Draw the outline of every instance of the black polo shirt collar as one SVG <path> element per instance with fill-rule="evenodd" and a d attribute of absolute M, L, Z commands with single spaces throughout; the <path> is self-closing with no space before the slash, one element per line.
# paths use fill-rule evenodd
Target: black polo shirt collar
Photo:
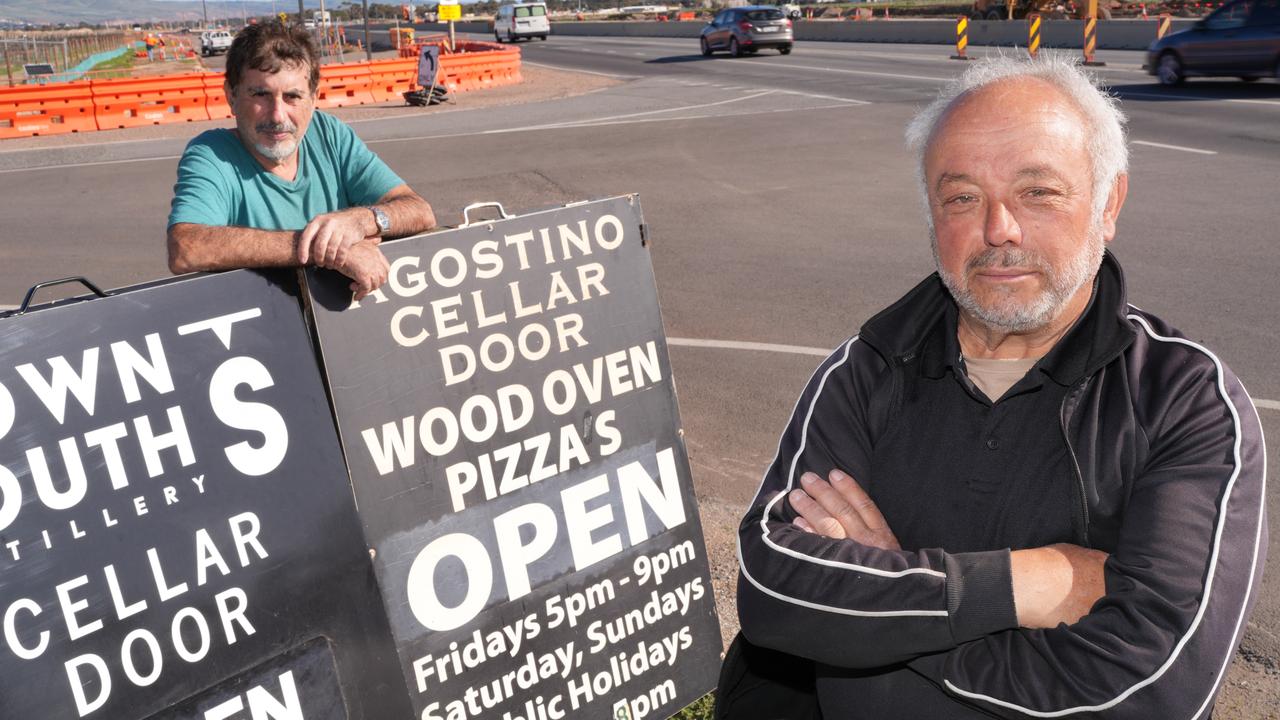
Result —
<path fill-rule="evenodd" d="M 918 363 L 919 371 L 927 377 L 940 378 L 950 369 L 963 369 L 957 334 L 958 308 L 938 275 L 933 273 L 896 303 L 875 316 L 862 327 L 860 338 L 874 347 L 892 363 L 901 364 Z M 1035 366 L 1057 384 L 1068 386 L 1093 373 L 1123 352 L 1133 340 L 1134 330 L 1126 320 L 1127 304 L 1123 271 L 1111 252 L 1107 251 L 1095 280 L 1093 294 L 1081 318 Z"/>

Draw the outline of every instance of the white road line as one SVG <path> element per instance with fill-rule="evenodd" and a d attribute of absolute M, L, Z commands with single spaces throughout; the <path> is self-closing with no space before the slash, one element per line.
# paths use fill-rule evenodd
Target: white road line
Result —
<path fill-rule="evenodd" d="M 687 338 L 667 337 L 667 345 L 704 348 L 774 352 L 825 357 L 832 353 L 832 349 L 779 344 L 737 341 L 708 340 Z"/>
<path fill-rule="evenodd" d="M 128 159 L 49 165 L 0 170 L 0 175 L 34 171 L 67 168 L 77 168 L 147 162 L 168 161 L 177 161 L 181 156 L 176 155 L 172 156 L 161 156 L 145 158 Z"/>
<path fill-rule="evenodd" d="M 568 121 L 538 126 L 527 126 L 523 129 L 533 130 L 562 128 L 583 125 L 631 119 L 639 117 L 719 106 L 756 98 L 771 94 L 774 90 L 767 90 L 753 94 L 720 101 L 655 110 L 619 115 Z"/>
<path fill-rule="evenodd" d="M 804 112 L 831 109 L 845 109 L 856 106 L 856 103 L 843 102 L 839 104 L 822 105 L 800 108 L 776 108 L 764 110 L 752 110 L 717 113 L 683 115 L 672 117 L 653 117 L 613 121 L 590 121 L 577 124 L 568 124 L 560 126 L 545 126 L 536 129 L 543 130 L 577 129 L 648 123 L 688 121 L 702 119 L 719 119 L 794 112 Z M 494 135 L 521 131 L 525 128 L 487 131 L 467 134 Z"/>
<path fill-rule="evenodd" d="M 1280 101 L 1272 100 L 1244 99 L 1227 99 L 1226 102 L 1246 104 L 1256 104 L 1265 105 L 1280 106 Z"/>
<path fill-rule="evenodd" d="M 93 148 L 106 146 L 132 144 L 154 142 L 162 138 L 144 138 L 146 139 L 115 140 L 96 142 L 89 142 L 73 145 L 57 146 L 60 147 L 85 148 Z M 47 147 L 23 148 L 19 148 L 0 150 L 0 156 L 17 153 L 32 152 L 36 152 L 52 148 Z"/>
<path fill-rule="evenodd" d="M 1136 145 L 1141 145 L 1158 148 L 1174 150 L 1206 155 L 1214 155 L 1219 154 L 1215 151 L 1207 150 L 1188 147 L 1147 141 L 1134 140 L 1130 143 Z"/>
<path fill-rule="evenodd" d="M 951 78 L 943 77 L 923 76 L 869 71 L 811 66 L 786 63 L 770 62 L 768 63 L 753 63 L 749 65 L 754 69 L 778 67 L 785 68 L 856 75 L 897 79 L 916 80 L 941 83 L 948 82 Z"/>
<path fill-rule="evenodd" d="M 780 93 L 800 96 L 809 98 L 843 102 L 856 105 L 868 105 L 873 103 L 869 101 L 845 98 L 834 96 L 790 90 L 779 90 Z"/>
<path fill-rule="evenodd" d="M 772 352 L 822 357 L 828 357 L 835 349 L 779 344 L 740 341 L 710 340 L 692 338 L 668 337 L 667 342 L 669 346 L 693 347 L 699 348 Z M 1254 398 L 1253 402 L 1256 408 L 1280 411 L 1280 401 L 1265 399 Z"/>
<path fill-rule="evenodd" d="M 642 76 L 608 73 L 560 66 L 521 59 L 522 64 L 556 70 L 571 72 L 579 72 L 587 74 L 618 79 L 637 79 Z"/>
<path fill-rule="evenodd" d="M 1169 94 L 1145 93 L 1124 91 L 1119 94 L 1121 98 L 1142 98 L 1162 100 L 1180 100 L 1189 99 L 1197 101 L 1226 102 L 1230 103 L 1249 104 L 1280 106 L 1280 101 L 1274 100 L 1228 98 L 1217 98 L 1198 96 L 1192 96 L 1184 99 L 1181 95 Z"/>

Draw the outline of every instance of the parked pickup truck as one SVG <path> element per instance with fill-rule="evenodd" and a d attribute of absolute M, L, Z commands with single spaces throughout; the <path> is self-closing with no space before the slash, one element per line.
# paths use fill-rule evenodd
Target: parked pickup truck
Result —
<path fill-rule="evenodd" d="M 232 42 L 233 38 L 230 32 L 224 30 L 222 31 L 207 31 L 200 34 L 202 56 L 209 56 L 227 52 Z"/>

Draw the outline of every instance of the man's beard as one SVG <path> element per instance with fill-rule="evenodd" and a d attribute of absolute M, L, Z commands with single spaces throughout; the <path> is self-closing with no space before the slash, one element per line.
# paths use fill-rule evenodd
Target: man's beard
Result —
<path fill-rule="evenodd" d="M 1018 247 L 1005 248 L 1001 247 L 989 248 L 967 261 L 962 277 L 956 277 L 943 268 L 939 254 L 936 233 L 931 227 L 930 235 L 935 262 L 942 280 L 960 308 L 987 326 L 1012 333 L 1025 333 L 1043 328 L 1056 319 L 1078 290 L 1093 279 L 1099 269 L 1105 248 L 1101 223 L 1098 219 L 1089 228 L 1086 241 L 1062 268 L 1054 268 L 1038 253 Z M 1031 302 L 1023 302 L 1014 295 L 998 291 L 983 304 L 976 293 L 969 287 L 967 279 L 973 270 L 989 267 L 1014 267 L 1034 269 L 1042 274 L 1046 283 L 1044 289 Z"/>
<path fill-rule="evenodd" d="M 261 155 L 277 162 L 285 160 L 292 156 L 297 151 L 298 145 L 297 140 L 290 138 L 271 145 L 259 142 L 254 142 L 254 147 Z M 277 124 L 273 123 L 262 123 L 254 127 L 257 133 L 275 133 L 284 132 L 293 133 L 297 132 L 297 127 L 290 123 Z"/>

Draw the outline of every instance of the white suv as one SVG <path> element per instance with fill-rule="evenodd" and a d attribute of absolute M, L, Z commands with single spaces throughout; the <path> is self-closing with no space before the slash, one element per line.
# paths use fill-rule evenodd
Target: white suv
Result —
<path fill-rule="evenodd" d="M 550 29 L 545 2 L 516 2 L 501 5 L 494 21 L 494 35 L 498 42 L 506 41 L 513 42 L 521 38 L 538 37 L 545 41 L 550 33 Z"/>
<path fill-rule="evenodd" d="M 210 31 L 202 32 L 200 37 L 201 41 L 201 51 L 203 56 L 208 56 L 227 52 L 232 42 L 233 37 L 229 31 Z"/>

